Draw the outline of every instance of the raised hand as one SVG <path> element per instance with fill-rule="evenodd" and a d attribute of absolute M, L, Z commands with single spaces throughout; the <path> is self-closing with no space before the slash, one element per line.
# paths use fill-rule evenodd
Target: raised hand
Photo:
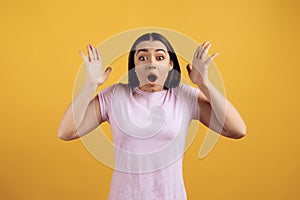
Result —
<path fill-rule="evenodd" d="M 86 82 L 92 84 L 97 84 L 97 86 L 102 85 L 107 79 L 112 69 L 111 67 L 107 67 L 105 71 L 103 73 L 103 70 L 101 58 L 99 53 L 97 49 L 91 45 L 88 45 L 87 48 L 88 53 L 88 57 L 86 57 L 82 51 L 79 51 L 80 54 L 83 59 L 84 63 L 86 67 Z"/>
<path fill-rule="evenodd" d="M 192 64 L 188 64 L 187 68 L 189 76 L 192 82 L 197 85 L 205 84 L 208 79 L 208 67 L 215 57 L 219 55 L 219 53 L 216 53 L 214 54 L 206 60 L 206 57 L 211 46 L 211 44 L 207 41 L 206 41 L 196 49 L 193 59 Z"/>

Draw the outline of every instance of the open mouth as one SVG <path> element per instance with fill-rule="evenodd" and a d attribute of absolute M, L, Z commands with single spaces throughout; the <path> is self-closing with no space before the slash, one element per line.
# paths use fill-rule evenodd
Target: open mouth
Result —
<path fill-rule="evenodd" d="M 147 79 L 151 82 L 155 82 L 157 80 L 157 76 L 153 74 L 151 74 L 147 76 Z"/>

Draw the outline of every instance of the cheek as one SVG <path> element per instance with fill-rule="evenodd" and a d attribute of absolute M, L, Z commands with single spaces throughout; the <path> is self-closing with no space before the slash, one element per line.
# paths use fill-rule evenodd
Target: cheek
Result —
<path fill-rule="evenodd" d="M 134 65 L 137 66 L 141 65 L 142 64 L 142 60 L 141 62 L 137 57 L 134 57 Z"/>
<path fill-rule="evenodd" d="M 134 69 L 136 73 L 145 73 L 146 69 L 146 66 L 144 65 L 139 64 L 141 65 L 136 65 Z"/>
<path fill-rule="evenodd" d="M 139 65 L 139 61 L 140 62 L 138 59 L 134 58 L 134 64 L 135 66 Z"/>
<path fill-rule="evenodd" d="M 138 67 L 134 68 L 136 74 L 139 80 L 140 81 L 145 79 L 146 77 L 145 69 L 144 69 L 141 67 Z"/>
<path fill-rule="evenodd" d="M 162 79 L 166 79 L 168 75 L 169 71 L 169 67 L 165 67 L 161 69 L 160 70 L 160 76 Z"/>

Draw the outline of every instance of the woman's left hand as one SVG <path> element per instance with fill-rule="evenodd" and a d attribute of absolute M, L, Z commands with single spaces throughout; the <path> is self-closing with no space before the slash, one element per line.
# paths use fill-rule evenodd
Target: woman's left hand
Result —
<path fill-rule="evenodd" d="M 214 54 L 206 60 L 205 60 L 211 45 L 208 41 L 206 41 L 196 49 L 193 59 L 192 64 L 193 65 L 189 64 L 187 66 L 188 73 L 190 78 L 193 83 L 199 86 L 205 84 L 208 79 L 208 67 L 215 57 L 219 55 L 219 53 L 218 52 Z"/>

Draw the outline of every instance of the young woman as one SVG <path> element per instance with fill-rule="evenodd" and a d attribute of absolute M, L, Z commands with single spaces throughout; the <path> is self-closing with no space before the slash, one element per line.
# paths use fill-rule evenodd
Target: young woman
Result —
<path fill-rule="evenodd" d="M 110 123 L 113 138 L 115 155 L 115 167 L 109 196 L 109 200 L 156 200 L 182 200 L 187 199 L 182 173 L 182 159 L 184 151 L 187 130 L 192 119 L 198 120 L 206 126 L 226 137 L 233 138 L 242 138 L 246 133 L 246 126 L 237 110 L 213 85 L 208 78 L 208 66 L 219 53 L 213 54 L 210 58 L 206 57 L 211 46 L 210 42 L 205 42 L 196 49 L 192 63 L 187 66 L 189 77 L 198 88 L 184 84 L 180 84 L 181 72 L 178 60 L 174 49 L 165 37 L 157 33 L 148 33 L 139 37 L 134 43 L 129 53 L 128 68 L 128 84 L 120 83 L 114 84 L 102 90 L 94 97 L 95 90 L 106 81 L 112 70 L 109 66 L 103 73 L 100 55 L 95 47 L 88 45 L 88 58 L 80 51 L 86 67 L 86 83 L 63 115 L 59 128 L 58 137 L 64 140 L 72 140 L 85 135 L 105 121 Z"/>

